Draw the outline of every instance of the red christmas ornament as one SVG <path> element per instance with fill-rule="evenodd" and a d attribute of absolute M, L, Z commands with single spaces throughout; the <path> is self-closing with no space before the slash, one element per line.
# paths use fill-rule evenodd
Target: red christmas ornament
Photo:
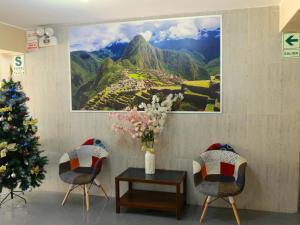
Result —
<path fill-rule="evenodd" d="M 25 112 L 19 112 L 18 115 L 20 116 L 24 116 L 25 114 Z"/>
<path fill-rule="evenodd" d="M 28 101 L 31 99 L 28 97 L 26 97 L 25 100 Z"/>

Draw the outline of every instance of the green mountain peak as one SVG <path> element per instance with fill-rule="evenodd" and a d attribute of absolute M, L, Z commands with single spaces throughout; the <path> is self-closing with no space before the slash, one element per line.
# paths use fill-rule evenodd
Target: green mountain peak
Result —
<path fill-rule="evenodd" d="M 162 67 L 157 55 L 159 54 L 158 50 L 152 46 L 148 43 L 147 42 L 142 35 L 137 35 L 131 40 L 126 49 L 122 58 L 123 59 L 127 59 L 134 65 L 138 67 L 145 68 L 157 69 L 161 69 Z"/>
<path fill-rule="evenodd" d="M 143 44 L 146 43 L 147 43 L 147 42 L 143 36 L 139 34 L 140 35 L 137 35 L 130 41 L 134 43 L 134 42 L 138 42 Z"/>
<path fill-rule="evenodd" d="M 180 75 L 184 78 L 188 80 L 209 79 L 209 75 L 206 69 L 202 68 L 200 64 L 190 55 L 184 52 L 177 51 L 171 50 L 165 50 L 157 48 L 153 46 L 145 40 L 142 35 L 136 35 L 130 42 L 125 50 L 123 55 L 122 60 L 126 59 L 130 61 L 134 66 L 145 69 L 152 69 L 165 71 L 172 74 Z"/>

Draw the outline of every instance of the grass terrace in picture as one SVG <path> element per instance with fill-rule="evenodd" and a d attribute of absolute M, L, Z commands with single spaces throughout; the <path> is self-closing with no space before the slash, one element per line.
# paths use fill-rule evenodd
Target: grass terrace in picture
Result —
<path fill-rule="evenodd" d="M 149 103 L 154 94 L 163 99 L 171 93 L 183 93 L 184 99 L 178 107 L 176 111 L 217 112 L 221 112 L 221 16 L 206 16 L 204 17 L 192 17 L 173 19 L 150 20 L 71 27 L 69 32 L 70 46 L 71 74 L 72 111 L 108 111 L 123 110 L 127 107 L 137 106 L 142 102 Z"/>

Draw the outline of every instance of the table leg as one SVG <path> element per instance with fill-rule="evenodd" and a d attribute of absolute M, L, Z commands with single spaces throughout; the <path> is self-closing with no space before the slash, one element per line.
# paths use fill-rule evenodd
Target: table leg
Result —
<path fill-rule="evenodd" d="M 176 184 L 176 216 L 177 220 L 180 220 L 181 214 L 181 210 L 180 197 L 181 193 L 180 192 L 180 188 L 181 184 Z"/>
<path fill-rule="evenodd" d="M 128 181 L 128 188 L 129 198 L 131 198 L 132 191 L 133 187 L 133 185 L 131 181 Z"/>
<path fill-rule="evenodd" d="M 187 174 L 185 173 L 183 184 L 183 192 L 184 202 L 184 206 L 186 206 L 187 202 Z"/>
<path fill-rule="evenodd" d="M 130 193 L 132 190 L 132 188 L 133 186 L 131 181 L 128 181 L 128 189 Z"/>
<path fill-rule="evenodd" d="M 120 213 L 120 195 L 119 180 L 117 179 L 115 179 L 115 190 L 116 206 L 116 213 Z"/>

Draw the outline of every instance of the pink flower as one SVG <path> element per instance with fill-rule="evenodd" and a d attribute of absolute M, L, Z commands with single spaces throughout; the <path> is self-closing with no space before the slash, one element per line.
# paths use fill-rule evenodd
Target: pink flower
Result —
<path fill-rule="evenodd" d="M 135 107 L 131 109 L 128 107 L 125 108 L 126 112 L 120 113 L 109 113 L 109 119 L 113 119 L 118 120 L 118 123 L 114 123 L 112 126 L 113 131 L 119 134 L 123 134 L 128 133 L 133 139 L 142 137 L 147 130 L 147 132 L 152 131 L 156 135 L 160 133 L 163 128 L 165 122 L 166 116 L 166 112 L 171 110 L 172 104 L 181 96 L 174 95 L 176 96 L 169 95 L 161 104 L 158 97 L 154 95 L 152 99 L 152 104 L 147 104 L 143 103 L 138 107 L 146 111 L 140 111 Z"/>
<path fill-rule="evenodd" d="M 125 114 L 123 113 L 109 113 L 109 118 L 111 119 L 115 119 L 119 121 L 119 123 L 114 123 L 112 126 L 112 130 L 117 133 L 121 134 L 122 133 L 128 133 L 133 138 L 142 137 L 143 133 L 147 128 L 150 120 L 149 116 L 143 112 L 137 111 L 137 108 L 132 108 L 134 109 L 128 110 Z"/>

